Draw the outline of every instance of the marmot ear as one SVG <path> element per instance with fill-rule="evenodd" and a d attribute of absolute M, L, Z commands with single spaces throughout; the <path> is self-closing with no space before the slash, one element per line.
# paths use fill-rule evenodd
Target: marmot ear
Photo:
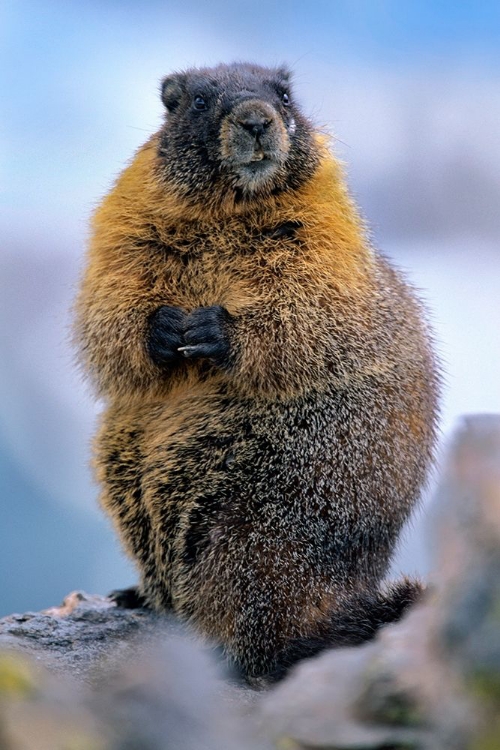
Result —
<path fill-rule="evenodd" d="M 286 65 L 282 65 L 276 69 L 276 75 L 278 79 L 285 84 L 287 84 L 291 81 L 292 75 L 291 71 Z"/>
<path fill-rule="evenodd" d="M 161 98 L 163 103 L 169 112 L 175 111 L 185 90 L 184 84 L 185 82 L 183 74 L 173 74 L 166 77 L 161 84 Z"/>

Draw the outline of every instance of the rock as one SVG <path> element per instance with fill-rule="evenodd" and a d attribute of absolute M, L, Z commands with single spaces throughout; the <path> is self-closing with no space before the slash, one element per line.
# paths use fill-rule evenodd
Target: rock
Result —
<path fill-rule="evenodd" d="M 384 628 L 377 640 L 359 647 L 334 650 L 299 664 L 287 679 L 262 699 L 261 715 L 264 731 L 271 734 L 278 744 L 285 738 L 297 749 L 322 748 L 326 749 L 411 748 L 431 747 L 426 744 L 429 731 L 423 700 L 419 692 L 422 666 L 427 657 L 429 604 L 417 608 L 399 624 Z"/>
<path fill-rule="evenodd" d="M 461 714 L 447 731 L 471 738 L 477 750 L 494 750 L 500 747 L 500 417 L 491 414 L 465 418 L 453 441 L 437 499 L 436 569 L 440 574 L 435 576 L 438 593 L 436 607 L 435 648 L 459 685 L 462 698 Z"/>
<path fill-rule="evenodd" d="M 104 740 L 104 728 L 85 705 L 76 683 L 68 676 L 60 677 L 45 670 L 31 658 L 19 652 L 4 653 L 0 654 L 0 749 L 6 750 L 107 750 Z"/>
<path fill-rule="evenodd" d="M 92 713 L 105 725 L 111 740 L 110 745 L 113 750 L 171 750 L 271 750 L 271 745 L 257 738 L 256 728 L 249 714 L 251 699 L 248 691 L 229 684 L 222 679 L 221 673 L 212 657 L 194 640 L 180 633 L 171 634 L 141 654 L 140 658 L 132 659 L 129 664 L 101 671 L 102 678 L 91 696 Z"/>
<path fill-rule="evenodd" d="M 84 681 L 88 679 L 92 670 L 102 657 L 114 652 L 117 659 L 121 650 L 128 649 L 136 637 L 140 636 L 141 642 L 148 643 L 155 635 L 159 626 L 159 619 L 152 611 L 145 609 L 120 609 L 109 598 L 95 595 L 91 596 L 81 591 L 75 591 L 68 595 L 59 607 L 54 607 L 38 613 L 14 614 L 0 620 L 0 649 L 15 649 L 42 661 L 46 667 Z M 162 619 L 162 627 L 168 631 L 169 623 Z"/>
<path fill-rule="evenodd" d="M 222 669 L 216 665 L 213 650 L 174 620 L 157 616 L 148 609 L 120 609 L 108 598 L 74 591 L 59 606 L 41 612 L 10 616 L 0 621 L 0 749 L 5 750 L 161 750 L 175 748 L 182 750 L 268 750 L 267 744 L 253 739 L 254 727 L 248 715 L 251 693 L 222 679 Z"/>
<path fill-rule="evenodd" d="M 108 599 L 76 592 L 68 596 L 61 606 L 42 613 L 4 618 L 0 643 L 15 649 L 0 654 L 0 750 L 207 750 L 271 750 L 269 743 L 256 739 L 256 728 L 250 716 L 251 693 L 223 679 L 221 670 L 214 657 L 213 650 L 173 621 L 162 622 L 147 610 L 120 610 Z"/>

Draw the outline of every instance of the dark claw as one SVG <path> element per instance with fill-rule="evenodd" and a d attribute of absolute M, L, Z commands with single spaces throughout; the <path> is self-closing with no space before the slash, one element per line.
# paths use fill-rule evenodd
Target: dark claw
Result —
<path fill-rule="evenodd" d="M 206 344 L 191 345 L 187 345 L 179 349 L 183 356 L 189 358 L 198 358 L 202 357 L 206 358 L 217 359 L 224 351 L 218 343 L 204 343 Z"/>

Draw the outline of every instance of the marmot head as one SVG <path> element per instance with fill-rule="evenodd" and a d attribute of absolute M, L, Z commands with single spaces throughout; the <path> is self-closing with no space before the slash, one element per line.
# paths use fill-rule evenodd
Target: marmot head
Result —
<path fill-rule="evenodd" d="M 270 69 L 250 64 L 231 64 L 211 68 L 193 69 L 167 76 L 162 83 L 161 96 L 167 111 L 165 124 L 161 130 L 159 151 L 162 168 L 168 180 L 179 193 L 197 202 L 229 198 L 229 192 L 235 200 L 250 200 L 297 187 L 310 177 L 316 168 L 318 156 L 311 125 L 301 112 L 291 91 L 289 71 L 285 68 Z"/>

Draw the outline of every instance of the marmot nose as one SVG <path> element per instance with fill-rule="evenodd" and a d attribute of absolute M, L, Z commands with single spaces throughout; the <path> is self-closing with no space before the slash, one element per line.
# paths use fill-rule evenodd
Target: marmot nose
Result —
<path fill-rule="evenodd" d="M 246 130 L 252 134 L 256 138 L 262 136 L 266 129 L 268 128 L 272 121 L 271 119 L 263 117 L 250 116 L 248 117 L 239 119 L 238 121 L 241 126 Z"/>

